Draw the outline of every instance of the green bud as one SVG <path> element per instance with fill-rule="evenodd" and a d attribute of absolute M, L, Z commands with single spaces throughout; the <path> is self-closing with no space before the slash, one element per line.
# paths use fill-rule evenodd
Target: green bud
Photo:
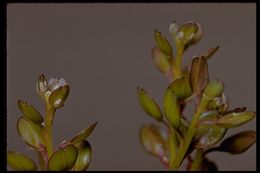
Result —
<path fill-rule="evenodd" d="M 163 36 L 162 36 L 161 32 L 160 32 L 156 30 L 155 31 L 155 41 L 157 45 L 157 46 L 165 55 L 170 56 L 172 55 L 172 48 L 170 44 L 167 39 Z"/>
<path fill-rule="evenodd" d="M 137 88 L 137 93 L 139 100 L 141 106 L 144 111 L 145 112 L 150 116 L 154 118 L 158 121 L 161 121 L 163 117 L 163 115 L 159 107 L 152 97 L 142 88 L 140 87 Z"/>
<path fill-rule="evenodd" d="M 170 75 L 171 73 L 171 64 L 169 58 L 165 56 L 161 50 L 159 48 L 155 47 L 152 50 L 152 58 L 156 67 L 157 67 L 157 69 L 166 75 Z"/>
<path fill-rule="evenodd" d="M 168 161 L 167 154 L 167 134 L 165 134 L 165 132 L 160 126 L 153 124 L 149 125 L 145 125 L 141 127 L 139 135 L 142 146 L 145 150 L 147 152 L 152 155 L 157 157 L 161 159 L 161 160 Z"/>
<path fill-rule="evenodd" d="M 185 46 L 186 50 L 190 45 L 192 45 L 196 43 L 201 39 L 202 35 L 202 31 L 201 27 L 198 23 L 192 22 L 187 22 L 179 27 L 175 35 L 176 35 L 175 38 L 177 44 L 181 44 Z M 171 29 L 173 33 L 175 29 L 174 25 L 170 25 L 172 29 Z"/>
<path fill-rule="evenodd" d="M 178 102 L 177 98 L 174 92 L 168 87 L 165 93 L 163 101 L 163 106 L 164 112 L 166 116 L 166 117 L 172 126 L 173 128 L 178 129 L 180 124 L 181 115 L 180 114 L 180 106 Z"/>
<path fill-rule="evenodd" d="M 224 85 L 218 80 L 213 80 L 209 82 L 205 88 L 203 95 L 204 98 L 208 100 L 212 100 L 214 97 L 218 97 L 222 94 L 224 89 Z"/>
<path fill-rule="evenodd" d="M 37 86 L 36 88 L 37 92 L 39 95 L 39 97 L 40 95 L 43 99 L 46 91 L 47 91 L 47 86 L 48 88 L 47 83 L 47 81 L 45 76 L 43 75 L 45 74 L 41 74 L 38 78 Z"/>
<path fill-rule="evenodd" d="M 192 91 L 190 86 L 188 78 L 180 78 L 178 79 L 177 79 L 171 83 L 169 87 L 175 94 L 178 100 L 182 100 L 192 95 Z"/>

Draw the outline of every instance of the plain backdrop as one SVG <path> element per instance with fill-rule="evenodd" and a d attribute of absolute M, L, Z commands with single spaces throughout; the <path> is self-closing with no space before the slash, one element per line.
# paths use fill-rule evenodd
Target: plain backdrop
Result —
<path fill-rule="evenodd" d="M 256 111 L 256 4 L 244 3 L 231 4 L 225 3 L 214 4 L 174 3 L 148 3 L 138 4 L 132 3 L 118 4 L 92 3 L 70 4 L 62 3 L 58 4 L 52 3 L 40 4 L 12 3 L 7 6 L 7 137 L 7 149 L 23 152 L 36 160 L 36 156 L 19 137 L 16 128 L 16 121 L 21 114 L 17 106 L 17 100 L 22 99 L 35 106 L 40 112 L 44 113 L 44 106 L 36 92 L 36 80 L 41 73 L 45 74 L 48 79 L 52 77 L 64 77 L 72 88 L 64 107 L 56 112 L 53 127 L 54 144 L 57 145 L 65 139 L 69 139 L 83 129 L 98 121 L 97 127 L 88 139 L 92 146 L 93 156 L 89 170 L 164 170 L 160 161 L 146 153 L 141 146 L 138 135 L 140 127 L 144 124 L 154 123 L 155 121 L 146 115 L 140 108 L 136 94 L 136 87 L 140 86 L 146 89 L 161 106 L 163 93 L 168 84 L 165 76 L 156 69 L 151 59 L 151 48 L 155 46 L 154 37 L 154 30 L 158 29 L 173 43 L 171 36 L 168 31 L 169 25 L 172 21 L 182 24 L 188 21 L 195 21 L 201 24 L 203 31 L 203 37 L 199 43 L 189 48 L 184 57 L 184 64 L 190 62 L 193 56 L 203 53 L 212 47 L 220 45 L 220 50 L 208 61 L 210 79 L 220 79 L 225 85 L 225 92 L 230 102 L 230 109 L 243 106 L 252 111 Z M 247 151 L 239 155 L 232 155 L 225 153 L 211 153 L 208 158 L 215 161 L 221 170 L 256 170 L 256 144 Z M 228 131 L 225 138 L 235 133 L 245 130 L 256 130 L 256 123 L 255 119 L 249 123 Z M 187 114 L 191 114 L 193 110 L 189 110 Z"/>

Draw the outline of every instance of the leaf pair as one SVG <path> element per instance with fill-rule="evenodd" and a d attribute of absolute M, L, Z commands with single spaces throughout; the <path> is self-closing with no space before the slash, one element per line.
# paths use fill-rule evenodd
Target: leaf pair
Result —
<path fill-rule="evenodd" d="M 86 170 L 89 166 L 91 158 L 91 146 L 88 141 L 84 140 L 93 132 L 97 124 L 97 122 L 95 123 L 89 127 L 83 130 L 77 135 L 69 141 L 66 145 L 62 146 L 61 147 L 58 151 L 54 152 L 50 159 L 48 163 L 48 170 L 54 171 L 69 170 L 71 169 L 75 171 L 81 171 Z"/>
<path fill-rule="evenodd" d="M 89 166 L 91 158 L 91 147 L 88 141 L 85 140 L 83 141 L 78 142 L 74 145 L 68 145 L 63 148 L 62 148 L 57 151 L 55 151 L 48 161 L 48 170 L 51 171 L 64 171 L 68 170 L 79 171 L 86 171 Z"/>

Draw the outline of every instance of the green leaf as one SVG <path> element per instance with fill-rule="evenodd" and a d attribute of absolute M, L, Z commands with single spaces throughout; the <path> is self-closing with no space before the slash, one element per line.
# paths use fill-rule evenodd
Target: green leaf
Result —
<path fill-rule="evenodd" d="M 146 152 L 164 161 L 166 161 L 168 160 L 167 156 L 168 144 L 167 135 L 165 131 L 160 126 L 153 124 L 149 125 L 144 125 L 141 127 L 139 135 L 142 146 Z"/>
<path fill-rule="evenodd" d="M 65 101 L 70 91 L 70 88 L 67 84 L 66 86 L 60 87 L 52 92 L 50 96 L 49 97 L 49 101 L 50 105 L 51 105 L 55 108 L 59 108 L 63 107 Z"/>
<path fill-rule="evenodd" d="M 159 48 L 155 47 L 152 50 L 152 58 L 155 65 L 159 71 L 160 71 L 166 75 L 170 75 L 171 71 L 171 66 L 170 59 L 163 54 L 163 53 Z"/>
<path fill-rule="evenodd" d="M 21 117 L 18 119 L 17 126 L 18 133 L 20 136 L 26 143 L 34 148 L 38 148 L 40 144 L 44 144 L 43 135 L 43 127 L 39 124 L 37 124 L 28 119 L 24 117 Z"/>
<path fill-rule="evenodd" d="M 50 158 L 48 162 L 48 170 L 51 171 L 63 171 L 70 170 L 74 165 L 77 159 L 78 152 L 76 147 L 72 145 L 69 145 L 64 148 L 62 148 L 59 150 L 54 152 Z"/>
<path fill-rule="evenodd" d="M 252 146 L 256 141 L 256 132 L 251 130 L 247 131 L 244 131 L 234 135 L 224 140 L 221 144 L 218 151 L 227 152 L 231 154 L 239 154 L 244 152 Z"/>
<path fill-rule="evenodd" d="M 255 117 L 255 112 L 247 111 L 243 111 L 245 112 L 235 112 L 229 113 L 218 119 L 215 123 L 218 126 L 226 128 L 232 128 L 240 126 L 246 123 L 251 120 Z"/>
<path fill-rule="evenodd" d="M 144 111 L 145 112 L 149 115 L 154 118 L 158 121 L 161 121 L 163 117 L 162 113 L 159 107 L 152 97 L 142 88 L 141 87 L 137 87 L 137 93 L 139 101 L 141 106 Z"/>
<path fill-rule="evenodd" d="M 208 67 L 206 59 L 203 57 L 196 57 L 192 59 L 191 69 L 190 74 L 189 80 L 191 89 L 195 94 L 199 94 L 203 91 L 207 84 L 209 80 L 208 69 Z"/>
<path fill-rule="evenodd" d="M 75 144 L 79 142 L 83 141 L 92 133 L 96 126 L 98 122 L 95 122 L 94 124 L 87 128 L 83 130 L 76 136 L 72 139 L 70 141 L 71 144 Z"/>
<path fill-rule="evenodd" d="M 167 39 L 163 36 L 162 36 L 161 32 L 160 32 L 157 30 L 155 30 L 155 41 L 158 47 L 165 55 L 170 56 L 172 55 L 172 48 L 170 44 Z"/>
<path fill-rule="evenodd" d="M 20 171 L 33 171 L 37 170 L 37 167 L 33 160 L 32 160 L 27 156 L 21 153 L 12 151 L 8 151 L 7 156 L 7 162 L 9 166 L 15 170 Z"/>
<path fill-rule="evenodd" d="M 23 115 L 35 123 L 39 123 L 39 124 L 43 122 L 43 119 L 40 113 L 31 105 L 24 101 L 20 100 L 18 100 L 18 106 Z"/>
<path fill-rule="evenodd" d="M 190 86 L 188 78 L 180 78 L 178 79 L 177 79 L 171 83 L 169 87 L 175 94 L 178 100 L 182 100 L 187 98 L 188 97 L 192 95 L 192 91 Z"/>
<path fill-rule="evenodd" d="M 220 141 L 224 136 L 226 132 L 226 129 L 218 126 L 213 125 L 207 126 L 209 125 L 198 124 L 198 126 L 196 132 L 195 140 L 197 140 L 196 148 L 207 148 L 214 145 Z M 217 119 L 218 117 L 218 115 L 216 111 L 207 111 L 202 114 L 200 118 L 200 121 L 213 121 Z"/>
<path fill-rule="evenodd" d="M 178 129 L 180 124 L 181 115 L 180 114 L 180 106 L 178 102 L 177 98 L 174 92 L 168 87 L 164 95 L 163 104 L 163 109 L 166 116 L 166 117 L 172 126 L 173 128 Z"/>
<path fill-rule="evenodd" d="M 214 47 L 210 49 L 205 53 L 203 55 L 207 61 L 208 60 L 209 60 L 215 53 L 219 48 L 221 46 L 216 46 L 218 47 Z"/>
<path fill-rule="evenodd" d="M 87 170 L 90 164 L 92 153 L 91 146 L 88 141 L 84 140 L 86 141 L 82 141 L 75 144 L 76 148 L 77 146 L 78 151 L 78 155 L 76 163 L 75 163 L 73 168 L 71 169 L 74 171 L 83 171 Z"/>

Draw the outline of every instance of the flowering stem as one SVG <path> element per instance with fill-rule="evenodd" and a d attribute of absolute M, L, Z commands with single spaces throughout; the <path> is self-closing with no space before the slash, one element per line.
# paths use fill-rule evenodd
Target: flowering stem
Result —
<path fill-rule="evenodd" d="M 191 169 L 189 170 L 194 171 L 199 171 L 201 170 L 201 166 L 203 159 L 203 151 L 202 149 L 198 149 L 197 148 L 196 153 L 194 160 L 191 165 Z"/>
<path fill-rule="evenodd" d="M 53 119 L 56 109 L 52 107 L 48 104 L 46 104 L 47 114 L 46 112 L 45 127 L 45 132 L 44 134 L 46 147 L 48 155 L 49 159 L 50 157 L 51 156 L 53 152 L 52 135 L 52 125 Z"/>
<path fill-rule="evenodd" d="M 196 125 L 198 122 L 201 114 L 204 110 L 206 107 L 209 101 L 203 98 L 202 98 L 199 106 L 192 120 L 187 133 L 185 136 L 184 140 L 184 144 L 182 145 L 180 145 L 179 150 L 172 165 L 171 164 L 170 170 L 174 170 L 178 169 L 183 160 L 186 153 L 188 149 L 193 137 L 196 132 Z"/>
<path fill-rule="evenodd" d="M 184 51 L 184 47 L 185 46 L 181 45 L 177 47 L 177 51 L 175 60 L 173 61 L 172 62 L 172 73 L 174 77 L 174 79 L 177 79 L 182 77 L 182 59 Z"/>

